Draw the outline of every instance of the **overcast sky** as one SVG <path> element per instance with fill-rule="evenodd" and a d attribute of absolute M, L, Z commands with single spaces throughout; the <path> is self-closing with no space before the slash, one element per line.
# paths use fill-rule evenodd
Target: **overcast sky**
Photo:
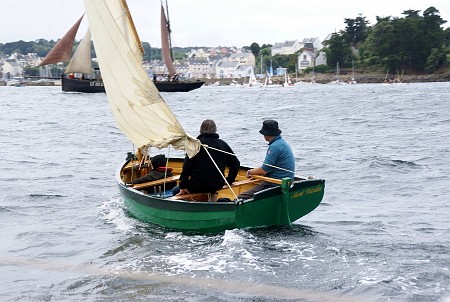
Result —
<path fill-rule="evenodd" d="M 432 5 L 439 10 L 442 19 L 450 21 L 450 0 L 378 0 L 374 1 L 348 0 L 333 1 L 325 0 L 319 1 L 283 0 L 227 0 L 223 1 L 211 0 L 169 0 L 169 17 L 171 22 L 173 46 L 247 46 L 256 41 L 259 45 L 313 37 L 318 37 L 322 40 L 330 33 L 344 29 L 344 18 L 355 18 L 360 14 L 374 25 L 376 16 L 391 16 L 402 17 L 401 12 L 411 9 L 423 11 Z M 12 42 L 20 40 L 31 41 L 42 38 L 56 40 L 63 36 L 67 31 L 84 12 L 84 0 L 15 0 L 1 2 L 1 16 L 0 43 Z M 160 48 L 159 23 L 160 0 L 127 0 L 141 40 Z M 84 19 L 76 39 L 81 39 L 87 27 L 87 19 Z M 450 27 L 449 21 L 443 27 Z"/>

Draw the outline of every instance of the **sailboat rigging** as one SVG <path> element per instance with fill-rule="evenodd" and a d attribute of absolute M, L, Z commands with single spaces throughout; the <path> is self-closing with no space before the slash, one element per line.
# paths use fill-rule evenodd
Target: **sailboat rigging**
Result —
<path fill-rule="evenodd" d="M 164 63 L 168 71 L 168 81 L 156 81 L 155 83 L 160 91 L 188 91 L 199 88 L 206 82 L 202 81 L 184 81 L 180 80 L 175 68 L 173 61 L 172 45 L 171 38 L 171 31 L 169 18 L 168 11 L 168 3 L 166 0 L 166 12 L 161 2 L 160 20 L 161 40 L 161 50 Z"/>
<path fill-rule="evenodd" d="M 91 34 L 89 28 L 84 37 L 80 42 L 73 56 L 72 52 L 74 41 L 76 35 L 83 17 L 83 15 L 57 43 L 42 61 L 40 65 L 41 66 L 63 62 L 70 62 L 61 78 L 62 90 L 66 92 L 75 92 L 94 93 L 105 92 L 102 75 L 99 68 L 92 69 L 91 46 Z M 160 92 L 187 92 L 201 87 L 204 83 L 200 81 L 174 81 L 170 82 L 163 81 L 159 82 L 155 82 L 155 85 Z M 134 33 L 130 33 L 126 39 L 135 40 L 135 44 L 132 49 L 133 53 L 139 54 L 141 65 L 144 51 L 141 41 Z M 172 60 L 170 56 L 165 62 L 171 63 Z M 175 69 L 172 62 L 173 74 L 175 74 Z"/>
<path fill-rule="evenodd" d="M 100 68 L 101 68 L 108 100 L 118 127 L 138 148 L 117 169 L 116 180 L 123 199 L 130 214 L 143 221 L 155 224 L 172 229 L 202 232 L 217 232 L 227 229 L 279 225 L 285 226 L 314 210 L 320 203 L 324 194 L 325 181 L 321 179 L 274 179 L 265 177 L 264 180 L 273 182 L 279 185 L 259 192 L 251 199 L 245 200 L 240 199 L 232 200 L 241 192 L 254 186 L 263 178 L 246 179 L 247 167 L 241 167 L 235 182 L 217 192 L 224 202 L 211 202 L 207 193 L 187 194 L 173 197 L 171 192 L 165 190 L 166 186 L 177 182 L 180 176 L 183 158 L 169 158 L 165 166 L 173 171 L 173 176 L 154 181 L 136 185 L 129 184 L 135 179 L 148 173 L 150 159 L 141 151 L 153 148 L 159 149 L 168 147 L 184 151 L 191 158 L 202 148 L 207 148 L 185 131 L 160 94 L 152 80 L 148 77 L 142 66 L 139 55 L 131 51 L 137 42 L 128 40 L 124 32 L 133 30 L 132 19 L 125 0 L 85 0 L 85 4 Z"/>
<path fill-rule="evenodd" d="M 96 70 L 92 70 L 91 57 L 91 43 L 90 30 L 87 29 L 86 33 L 80 42 L 73 56 L 72 55 L 74 40 L 84 15 L 82 15 L 69 30 L 55 45 L 39 65 L 42 66 L 63 62 L 69 62 L 61 78 L 62 90 L 68 92 L 74 91 L 79 92 L 104 92 L 103 84 L 101 81 L 98 69 Z"/>

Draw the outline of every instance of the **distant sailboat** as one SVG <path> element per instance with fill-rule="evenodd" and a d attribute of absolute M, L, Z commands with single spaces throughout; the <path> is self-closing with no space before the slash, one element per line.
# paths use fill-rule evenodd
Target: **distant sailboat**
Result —
<path fill-rule="evenodd" d="M 295 85 L 293 85 L 288 72 L 287 68 L 284 68 L 284 72 L 285 82 L 283 83 L 283 87 L 292 87 Z"/>
<path fill-rule="evenodd" d="M 99 69 L 92 69 L 91 46 L 91 34 L 89 28 L 84 37 L 80 42 L 73 56 L 72 52 L 74 41 L 76 35 L 83 17 L 83 15 L 58 42 L 41 62 L 40 66 L 62 62 L 69 62 L 64 74 L 61 78 L 63 91 L 68 92 L 100 93 L 105 92 L 103 81 Z M 178 82 L 156 82 L 155 85 L 160 92 L 186 92 L 200 87 L 205 83 L 200 81 L 190 82 L 176 81 Z M 142 55 L 144 52 L 141 42 L 137 41 L 132 51 L 135 54 L 140 58 L 142 63 Z M 134 33 L 126 33 L 126 37 L 130 40 L 137 39 Z M 175 74 L 174 69 L 173 67 L 173 74 Z M 171 62 L 171 59 L 166 62 Z"/>
<path fill-rule="evenodd" d="M 257 80 L 255 75 L 254 72 L 253 68 L 251 68 L 251 71 L 249 77 L 249 83 L 248 81 L 247 87 L 256 87 L 260 85 L 260 84 Z"/>
<path fill-rule="evenodd" d="M 344 84 L 344 82 L 342 82 L 340 75 L 340 69 L 339 62 L 337 62 L 336 67 L 336 80 L 329 83 L 332 84 Z"/>
<path fill-rule="evenodd" d="M 161 2 L 160 22 L 161 38 L 161 48 L 163 60 L 166 67 L 168 71 L 168 81 L 155 81 L 155 85 L 157 86 L 160 91 L 168 91 L 175 92 L 188 91 L 199 88 L 206 82 L 202 81 L 185 81 L 180 80 L 173 63 L 172 47 L 171 42 L 171 35 L 170 22 L 168 16 L 168 5 L 166 0 L 167 17 Z"/>
<path fill-rule="evenodd" d="M 316 84 L 315 68 L 315 63 L 313 66 L 312 76 L 311 79 L 310 84 Z"/>
<path fill-rule="evenodd" d="M 350 84 L 357 84 L 357 81 L 355 80 L 354 65 L 354 60 L 352 60 L 352 74 L 351 79 L 349 83 Z"/>
<path fill-rule="evenodd" d="M 39 65 L 40 66 L 45 66 L 50 64 L 54 64 L 62 62 L 69 62 L 69 63 L 61 78 L 62 84 L 62 90 L 66 92 L 104 92 L 103 84 L 98 70 L 94 71 L 92 68 L 91 57 L 91 41 L 90 30 L 88 29 L 85 35 L 79 44 L 73 56 L 72 55 L 74 40 L 82 20 L 83 15 L 69 30 L 55 45 Z"/>

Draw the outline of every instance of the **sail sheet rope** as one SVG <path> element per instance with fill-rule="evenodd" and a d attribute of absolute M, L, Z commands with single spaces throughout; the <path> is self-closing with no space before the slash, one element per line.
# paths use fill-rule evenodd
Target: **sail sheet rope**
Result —
<path fill-rule="evenodd" d="M 203 144 L 202 145 L 208 155 L 215 166 L 216 168 L 219 172 L 230 190 L 234 196 L 236 200 L 238 199 L 237 196 L 226 179 L 225 175 L 221 173 L 221 172 L 219 168 L 214 160 L 210 154 L 208 150 L 208 148 L 212 148 L 211 149 L 226 153 L 226 154 L 230 154 L 234 156 L 235 156 L 234 154 L 218 149 L 207 146 L 209 145 Z"/>
<path fill-rule="evenodd" d="M 287 169 L 272 165 L 265 163 L 262 164 L 273 168 L 274 168 L 286 171 L 291 173 L 295 173 L 295 171 L 290 171 L 292 170 Z M 211 147 L 210 147 L 207 145 L 201 145 L 203 146 L 211 149 L 217 151 L 222 152 L 233 156 L 237 156 L 235 154 L 218 149 Z"/>
<path fill-rule="evenodd" d="M 274 168 L 289 172 L 295 174 L 295 171 L 291 171 L 291 170 L 276 166 L 268 164 L 263 162 L 263 165 Z M 203 147 L 209 148 L 213 150 L 221 152 L 234 156 L 237 156 L 233 153 L 232 153 L 218 149 L 211 147 L 207 145 L 204 145 L 202 144 Z M 307 176 L 297 175 L 299 178 L 304 179 L 311 179 L 314 177 L 310 176 Z"/>
<path fill-rule="evenodd" d="M 234 191 L 233 191 L 231 186 L 224 175 L 221 172 L 219 168 L 214 160 L 208 150 L 209 149 L 227 154 L 229 155 L 236 156 L 234 153 L 231 153 L 223 150 L 208 146 L 207 144 L 201 144 L 201 145 L 205 150 L 208 155 L 216 168 L 219 171 L 223 178 L 227 186 L 237 200 L 237 196 Z M 139 165 L 141 168 L 144 163 L 145 157 L 146 159 L 150 152 L 149 148 L 143 148 L 142 153 L 142 157 L 141 161 Z M 286 169 L 272 165 L 264 163 L 262 164 L 264 165 L 282 170 L 293 173 L 295 173 L 295 172 L 288 169 Z M 168 152 L 168 156 L 166 160 L 166 167 L 165 172 L 166 174 L 167 172 L 167 168 L 169 163 L 170 153 L 170 147 L 169 145 Z M 166 183 L 164 181 L 164 192 L 165 190 L 165 185 Z M 165 179 L 167 176 L 165 173 Z"/>

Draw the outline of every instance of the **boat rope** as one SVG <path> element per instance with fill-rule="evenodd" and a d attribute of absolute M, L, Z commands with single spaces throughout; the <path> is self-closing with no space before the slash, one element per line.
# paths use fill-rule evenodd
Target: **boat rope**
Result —
<path fill-rule="evenodd" d="M 131 164 L 132 162 L 131 169 L 131 181 L 133 181 L 133 177 L 135 174 L 135 172 L 137 176 L 133 162 L 134 162 L 134 157 L 133 159 L 134 155 L 135 146 L 136 145 L 132 144 L 132 150 L 133 150 L 131 159 L 130 160 Z"/>
<path fill-rule="evenodd" d="M 166 163 L 165 168 L 164 175 L 164 179 L 168 178 L 167 177 L 168 166 L 170 155 L 170 145 L 169 145 L 167 153 Z M 166 192 L 166 181 L 164 181 L 163 184 L 163 192 Z M 165 193 L 164 194 L 165 196 Z"/>
<path fill-rule="evenodd" d="M 287 169 L 272 165 L 265 163 L 262 164 L 273 168 L 274 168 L 286 171 L 291 173 L 295 173 L 295 171 L 290 171 L 292 170 Z"/>
<path fill-rule="evenodd" d="M 295 171 L 290 171 L 292 170 L 287 169 L 272 165 L 265 163 L 262 164 L 273 168 L 274 168 L 286 171 L 291 173 L 295 173 Z M 221 152 L 234 156 L 236 156 L 235 154 L 225 151 L 212 147 L 211 147 L 207 145 L 202 145 L 205 146 L 207 147 L 205 148 L 209 148 L 213 150 Z"/>
<path fill-rule="evenodd" d="M 215 166 L 217 170 L 218 170 L 228 187 L 234 196 L 236 200 L 237 198 L 238 200 L 237 196 L 226 179 L 225 175 L 222 173 L 214 160 L 208 150 L 208 148 L 210 148 L 214 150 L 220 151 L 225 153 L 234 155 L 234 154 L 221 150 L 214 148 L 207 146 L 209 145 L 203 144 L 202 145 L 202 146 L 205 150 L 208 155 Z"/>
<path fill-rule="evenodd" d="M 232 153 L 219 149 L 209 146 L 205 144 L 202 144 L 202 146 L 213 150 L 221 152 L 227 154 L 234 156 L 237 156 L 233 153 Z"/>
<path fill-rule="evenodd" d="M 139 165 L 139 169 L 142 169 L 144 164 L 145 160 L 149 154 L 149 150 L 148 147 L 143 147 L 141 151 L 142 155 L 141 161 L 140 161 Z"/>
<path fill-rule="evenodd" d="M 296 174 L 295 173 L 295 171 L 290 171 L 292 170 L 287 169 L 272 165 L 265 163 L 263 163 L 263 165 L 277 169 L 292 173 Z M 236 154 L 225 151 L 212 147 L 211 147 L 207 145 L 201 145 L 203 146 L 212 150 L 213 150 L 225 153 L 231 155 L 236 156 Z M 312 176 L 308 176 L 298 175 L 298 177 L 305 179 L 310 179 L 311 177 Z"/>

